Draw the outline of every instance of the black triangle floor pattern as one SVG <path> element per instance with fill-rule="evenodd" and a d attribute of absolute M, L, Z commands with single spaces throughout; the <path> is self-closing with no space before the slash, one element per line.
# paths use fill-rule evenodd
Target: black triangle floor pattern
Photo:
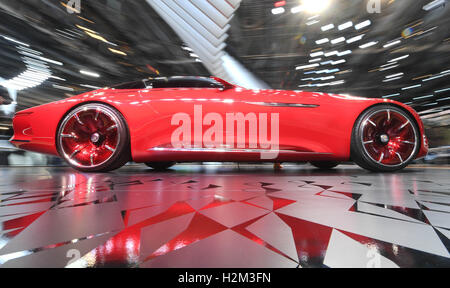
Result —
<path fill-rule="evenodd" d="M 79 173 L 68 168 L 0 168 L 2 183 L 0 187 L 0 267 L 275 267 L 450 267 L 450 181 L 447 170 L 411 168 L 400 174 L 370 174 L 354 166 L 347 166 L 333 171 L 319 172 L 310 168 L 285 165 L 282 171 L 273 172 L 271 165 L 255 165 L 253 170 L 215 165 L 174 167 L 170 172 L 151 172 L 136 165 L 131 165 L 112 173 L 100 174 Z"/>

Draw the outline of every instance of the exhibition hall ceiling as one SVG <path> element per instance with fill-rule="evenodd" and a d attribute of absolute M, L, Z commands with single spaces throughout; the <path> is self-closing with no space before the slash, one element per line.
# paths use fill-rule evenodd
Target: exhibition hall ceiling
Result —
<path fill-rule="evenodd" d="M 182 42 L 168 26 L 145 1 L 125 0 L 91 1 L 81 0 L 81 13 L 68 13 L 63 1 L 25 0 L 27 1 L 8 0 L 0 2 L 0 48 L 0 66 L 8 68 L 0 70 L 0 77 L 10 79 L 22 73 L 27 67 L 23 56 L 37 60 L 36 58 L 23 53 L 36 54 L 47 59 L 37 59 L 39 63 L 31 63 L 31 65 L 41 66 L 46 65 L 49 71 L 42 72 L 51 74 L 44 82 L 36 82 L 36 87 L 20 90 L 18 99 L 19 109 L 25 108 L 60 99 L 72 94 L 77 94 L 93 89 L 132 80 L 161 75 L 201 75 L 208 76 L 208 72 L 195 58 L 190 56 L 190 52 L 182 49 Z"/>
<path fill-rule="evenodd" d="M 432 1 L 406 1 L 380 0 L 380 14 L 376 2 L 368 8 L 366 0 L 336 0 L 294 1 L 244 0 L 231 22 L 226 51 L 272 88 L 337 93 L 368 97 L 384 97 L 410 104 L 423 115 L 448 109 L 450 104 L 448 78 L 450 74 L 450 5 L 424 6 Z M 148 77 L 178 75 L 191 75 L 210 76 L 201 61 L 179 38 L 146 1 L 114 0 L 81 1 L 81 13 L 68 13 L 67 1 L 39 0 L 6 0 L 0 2 L 0 78 L 11 80 L 10 85 L 18 85 L 18 109 L 34 106 L 116 83 Z"/>
<path fill-rule="evenodd" d="M 450 5 L 424 6 L 432 1 L 396 1 L 381 0 L 379 14 L 376 5 L 368 5 L 368 0 L 329 0 L 303 1 L 312 5 L 305 7 L 299 6 L 299 1 L 270 1 L 248 0 L 242 2 L 232 25 L 228 47 L 234 51 L 248 68 L 274 88 L 329 92 L 369 97 L 385 97 L 407 103 L 420 111 L 449 105 L 450 47 Z M 446 1 L 433 1 L 443 3 Z"/>

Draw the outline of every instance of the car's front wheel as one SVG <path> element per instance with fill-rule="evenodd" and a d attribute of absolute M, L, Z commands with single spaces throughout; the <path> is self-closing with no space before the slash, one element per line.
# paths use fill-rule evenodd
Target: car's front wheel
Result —
<path fill-rule="evenodd" d="M 122 115 L 112 107 L 98 103 L 90 103 L 76 108 L 67 114 L 62 121 L 57 134 L 57 145 L 59 153 L 66 161 L 69 165 L 78 170 L 85 172 L 105 172 L 120 168 L 130 160 L 129 136 L 128 129 L 126 122 Z"/>
<path fill-rule="evenodd" d="M 420 132 L 414 119 L 405 111 L 397 107 L 386 105 L 379 105 L 371 108 L 364 112 L 357 120 L 352 134 L 351 155 L 353 161 L 360 166 L 365 169 L 377 172 L 393 172 L 404 168 L 413 161 L 419 150 L 420 146 Z"/>

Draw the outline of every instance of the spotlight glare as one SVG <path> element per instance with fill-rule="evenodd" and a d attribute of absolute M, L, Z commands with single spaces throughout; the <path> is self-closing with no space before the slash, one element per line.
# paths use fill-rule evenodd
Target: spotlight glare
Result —
<path fill-rule="evenodd" d="M 291 13 L 294 14 L 298 13 L 302 11 L 303 11 L 303 7 L 301 6 L 296 6 L 292 8 L 291 9 Z"/>
<path fill-rule="evenodd" d="M 329 0 L 303 0 L 302 2 L 303 10 L 309 13 L 318 13 L 322 12 L 329 7 L 331 1 Z"/>

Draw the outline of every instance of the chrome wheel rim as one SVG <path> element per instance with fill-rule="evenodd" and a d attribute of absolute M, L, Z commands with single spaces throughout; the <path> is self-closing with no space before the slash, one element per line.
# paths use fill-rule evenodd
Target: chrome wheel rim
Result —
<path fill-rule="evenodd" d="M 59 146 L 63 157 L 71 164 L 77 167 L 84 168 L 94 168 L 102 165 L 112 158 L 120 144 L 120 120 L 107 106 L 91 104 L 77 108 L 68 114 L 61 125 L 59 139 Z"/>
<path fill-rule="evenodd" d="M 396 110 L 386 109 L 374 112 L 363 119 L 360 132 L 362 145 L 366 154 L 375 162 L 381 165 L 393 167 L 400 166 L 411 160 L 415 153 L 418 147 L 418 138 L 416 129 L 409 119 L 404 115 Z"/>

